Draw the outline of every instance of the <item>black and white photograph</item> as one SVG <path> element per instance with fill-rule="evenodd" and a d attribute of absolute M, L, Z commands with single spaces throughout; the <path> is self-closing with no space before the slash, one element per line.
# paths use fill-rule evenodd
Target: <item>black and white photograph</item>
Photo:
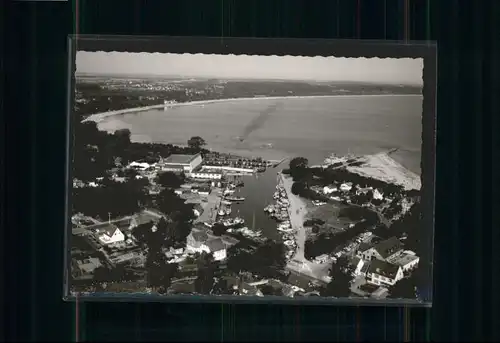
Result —
<path fill-rule="evenodd" d="M 74 92 L 71 117 L 72 125 L 70 175 L 72 183 L 68 212 L 71 217 L 68 254 L 69 293 L 74 296 L 114 294 L 165 297 L 193 295 L 247 297 L 293 300 L 306 298 L 421 302 L 432 290 L 430 241 L 434 229 L 422 223 L 422 171 L 424 58 L 357 57 L 138 52 L 81 50 L 75 53 Z"/>

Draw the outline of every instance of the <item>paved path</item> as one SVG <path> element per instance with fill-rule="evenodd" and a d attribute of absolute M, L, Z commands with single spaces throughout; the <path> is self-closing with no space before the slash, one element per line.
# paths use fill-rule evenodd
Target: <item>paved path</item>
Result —
<path fill-rule="evenodd" d="M 306 232 L 303 225 L 307 211 L 305 202 L 299 197 L 293 194 L 291 190 L 293 183 L 293 179 L 290 177 L 286 177 L 280 172 L 280 178 L 283 186 L 287 194 L 290 205 L 289 209 L 290 223 L 296 234 L 295 240 L 296 240 L 297 247 L 294 257 L 287 263 L 287 269 L 291 270 L 297 273 L 305 275 L 314 279 L 325 281 L 324 277 L 328 275 L 329 264 L 321 264 L 312 262 L 306 259 L 304 255 L 306 236 Z"/>

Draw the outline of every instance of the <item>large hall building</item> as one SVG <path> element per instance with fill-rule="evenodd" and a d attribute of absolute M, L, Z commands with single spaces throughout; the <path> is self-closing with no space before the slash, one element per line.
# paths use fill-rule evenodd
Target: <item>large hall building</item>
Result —
<path fill-rule="evenodd" d="M 203 161 L 201 154 L 197 154 L 193 155 L 177 154 L 173 154 L 168 157 L 160 162 L 162 166 L 162 170 L 167 171 L 181 172 L 190 173 L 200 166 Z"/>

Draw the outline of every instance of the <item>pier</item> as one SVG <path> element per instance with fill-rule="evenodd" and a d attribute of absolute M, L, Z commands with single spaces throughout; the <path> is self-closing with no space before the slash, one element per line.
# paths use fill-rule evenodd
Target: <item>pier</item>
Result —
<path fill-rule="evenodd" d="M 205 222 L 212 223 L 216 221 L 217 217 L 217 213 L 221 205 L 222 197 L 223 199 L 223 194 L 221 190 L 216 188 L 212 190 L 212 191 L 206 198 L 207 202 L 200 202 L 203 207 L 203 212 L 194 222 Z"/>

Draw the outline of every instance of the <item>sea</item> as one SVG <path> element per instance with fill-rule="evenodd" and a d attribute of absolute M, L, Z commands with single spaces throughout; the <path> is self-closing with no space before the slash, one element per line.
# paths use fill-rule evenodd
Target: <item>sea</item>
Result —
<path fill-rule="evenodd" d="M 413 172 L 420 174 L 423 97 L 418 95 L 397 95 L 365 96 L 305 97 L 299 98 L 232 100 L 187 106 L 171 106 L 164 109 L 110 116 L 99 122 L 99 129 L 109 131 L 126 128 L 130 130 L 134 141 L 185 145 L 191 136 L 201 136 L 207 143 L 206 148 L 221 152 L 228 152 L 247 157 L 261 157 L 274 160 L 299 156 L 306 157 L 311 165 L 320 163 L 332 153 L 363 155 L 398 149 L 391 157 Z M 270 168 L 264 173 L 246 177 L 240 195 L 247 199 L 233 208 L 233 214 L 242 216 L 250 227 L 262 229 L 265 235 L 271 238 L 277 238 L 276 223 L 265 215 L 262 208 L 272 201 L 272 195 L 275 190 L 277 171 L 287 166 L 286 160 L 278 169 Z"/>

